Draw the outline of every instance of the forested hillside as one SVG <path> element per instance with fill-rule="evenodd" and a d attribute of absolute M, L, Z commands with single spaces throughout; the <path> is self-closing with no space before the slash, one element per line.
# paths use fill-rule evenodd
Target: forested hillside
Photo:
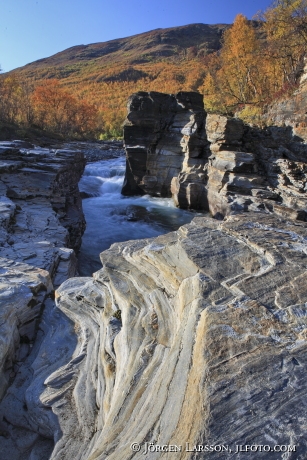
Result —
<path fill-rule="evenodd" d="M 261 122 L 261 116 L 268 105 L 276 100 L 292 94 L 298 86 L 304 67 L 304 59 L 306 55 L 307 35 L 307 0 L 276 0 L 273 6 L 259 16 L 259 33 L 241 13 L 236 18 L 233 26 L 224 33 L 220 52 L 211 54 L 208 63 L 207 73 L 201 90 L 205 95 L 208 109 L 226 113 L 236 112 L 241 118 L 251 122 Z"/>
<path fill-rule="evenodd" d="M 121 135 L 121 126 L 126 113 L 126 102 L 129 95 L 140 90 L 173 93 L 182 90 L 194 90 L 205 94 L 206 109 L 229 114 L 237 113 L 248 122 L 260 123 L 262 114 L 269 102 L 295 91 L 303 66 L 307 37 L 307 0 L 277 0 L 274 5 L 253 21 L 249 21 L 239 13 L 232 26 L 221 24 L 214 25 L 196 24 L 166 29 L 160 29 L 126 38 L 88 45 L 75 46 L 48 58 L 40 60 L 1 76 L 0 83 L 0 119 L 3 129 L 8 123 L 22 127 L 25 133 L 31 128 L 63 136 L 107 138 Z"/>
<path fill-rule="evenodd" d="M 229 26 L 217 25 L 194 24 L 175 28 L 160 29 L 126 38 L 88 45 L 75 46 L 48 58 L 37 61 L 4 75 L 2 82 L 2 97 L 1 118 L 11 122 L 15 121 L 36 125 L 44 129 L 69 134 L 81 134 L 85 132 L 97 135 L 113 136 L 121 135 L 121 126 L 126 114 L 126 102 L 129 95 L 137 90 L 153 90 L 165 92 L 172 92 L 187 88 L 196 90 L 203 81 L 206 56 L 220 48 L 223 31 Z M 85 112 L 85 116 L 78 117 L 83 121 L 91 113 L 87 126 L 81 125 L 75 116 L 75 112 Z"/>

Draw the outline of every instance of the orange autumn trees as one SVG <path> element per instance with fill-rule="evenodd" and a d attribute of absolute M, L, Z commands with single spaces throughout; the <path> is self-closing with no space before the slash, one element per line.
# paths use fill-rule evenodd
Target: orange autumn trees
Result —
<path fill-rule="evenodd" d="M 35 127 L 52 134 L 58 134 L 63 136 L 86 137 L 97 137 L 98 132 L 102 130 L 98 112 L 95 105 L 73 94 L 61 86 L 59 81 L 55 79 L 49 79 L 40 84 L 34 82 L 29 80 L 21 80 L 16 76 L 12 75 L 7 77 L 3 76 L 0 79 L 0 122 L 17 125 L 26 130 Z"/>
<path fill-rule="evenodd" d="M 18 117 L 20 111 L 19 106 L 19 101 L 21 98 L 21 88 L 17 79 L 12 76 L 0 80 L 0 119 L 9 122 L 14 122 Z"/>
<path fill-rule="evenodd" d="M 269 61 L 262 55 L 261 48 L 261 42 L 257 37 L 255 27 L 243 15 L 239 14 L 235 19 L 233 26 L 224 33 L 223 40 L 223 45 L 220 52 L 211 57 L 211 63 L 209 60 L 209 69 L 204 82 L 203 89 L 205 95 L 207 96 L 209 108 L 216 109 L 227 113 L 242 105 L 260 103 L 265 100 L 269 92 L 268 83 L 268 71 Z"/>
<path fill-rule="evenodd" d="M 307 42 L 307 0 L 275 0 L 274 4 L 264 12 L 261 18 L 266 38 L 267 45 L 266 52 L 276 69 L 275 73 L 280 84 L 284 85 L 286 84 L 291 85 L 295 84 L 303 68 L 303 60 L 306 52 Z"/>
<path fill-rule="evenodd" d="M 99 112 L 99 118 L 102 126 L 100 138 L 110 138 L 122 136 L 122 127 L 127 111 L 126 107 L 128 98 L 132 93 L 139 91 L 156 91 L 168 93 L 174 93 L 183 90 L 191 90 L 196 91 L 203 80 L 205 71 L 202 60 L 192 59 L 187 60 L 183 59 L 182 61 L 166 62 L 168 61 L 146 63 L 146 64 L 135 65 L 135 69 L 143 69 L 144 75 L 136 81 L 116 79 L 115 69 L 121 75 L 125 73 L 126 66 L 119 67 L 114 66 L 114 73 L 111 81 L 107 81 L 101 76 L 101 81 L 96 78 L 89 77 L 80 84 L 76 84 L 75 80 L 65 81 L 67 85 L 74 85 L 75 93 L 96 106 Z M 108 69 L 102 68 L 100 73 L 107 72 Z"/>
<path fill-rule="evenodd" d="M 95 106 L 83 100 L 78 99 L 68 91 L 61 87 L 59 81 L 55 79 L 50 79 L 45 81 L 42 85 L 36 87 L 32 95 L 35 122 L 40 128 L 66 135 L 93 133 L 97 130 L 98 116 L 98 112 Z"/>
<path fill-rule="evenodd" d="M 33 122 L 33 110 L 31 98 L 32 96 L 34 86 L 30 80 L 19 80 L 14 74 L 9 76 L 0 78 L 0 122 L 8 123 L 27 124 L 27 125 Z"/>
<path fill-rule="evenodd" d="M 148 56 L 143 54 L 134 42 L 129 53 L 122 50 L 115 53 L 114 58 L 102 56 L 94 59 L 88 57 L 86 63 L 77 59 L 56 66 L 50 65 L 19 69 L 7 75 L 0 75 L 0 122 L 17 123 L 27 128 L 43 130 L 62 136 L 108 138 L 122 136 L 122 126 L 126 113 L 126 105 L 129 95 L 138 91 L 158 91 L 166 93 L 175 93 L 179 91 L 198 91 L 204 93 L 206 110 L 231 114 L 236 113 L 246 121 L 259 123 L 267 105 L 276 99 L 291 94 L 298 83 L 303 66 L 307 42 L 307 0 L 275 0 L 272 6 L 259 16 L 257 21 L 250 21 L 241 14 L 236 17 L 232 27 L 222 26 L 223 36 L 219 51 L 208 53 L 213 50 L 206 41 L 195 46 L 177 47 L 171 56 L 155 54 Z"/>
<path fill-rule="evenodd" d="M 205 96 L 207 110 L 229 113 L 236 113 L 247 122 L 260 122 L 262 113 L 267 105 L 277 98 L 289 95 L 296 89 L 303 68 L 307 42 L 307 0 L 277 0 L 260 16 L 258 21 L 248 21 L 241 13 L 236 17 L 233 26 L 224 32 L 222 47 L 220 51 L 208 57 L 207 63 L 208 67 L 202 90 Z"/>

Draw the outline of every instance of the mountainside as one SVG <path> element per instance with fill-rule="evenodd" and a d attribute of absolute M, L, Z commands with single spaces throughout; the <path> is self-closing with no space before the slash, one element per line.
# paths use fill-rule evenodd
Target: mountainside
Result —
<path fill-rule="evenodd" d="M 117 136 L 122 134 L 122 124 L 126 115 L 126 103 L 128 96 L 136 91 L 157 91 L 170 93 L 182 90 L 197 90 L 202 83 L 205 73 L 207 55 L 219 49 L 223 32 L 230 25 L 222 24 L 211 25 L 201 24 L 193 24 L 184 26 L 155 30 L 125 38 L 118 39 L 102 43 L 75 46 L 47 58 L 42 59 L 14 70 L 3 76 L 15 76 L 22 85 L 26 85 L 25 93 L 34 89 L 37 84 L 47 83 L 55 79 L 76 97 L 96 106 L 99 112 L 100 132 L 104 132 L 108 136 Z"/>
<path fill-rule="evenodd" d="M 152 31 L 106 42 L 75 46 L 47 58 L 41 59 L 0 77 L 0 122 L 23 128 L 27 134 L 31 129 L 61 137 L 106 139 L 121 136 L 126 110 L 126 101 L 131 94 L 141 92 L 177 93 L 183 91 L 195 91 L 205 96 L 205 107 L 208 112 L 237 116 L 248 123 L 260 126 L 274 120 L 274 115 L 264 118 L 269 106 L 294 94 L 298 87 L 300 78 L 303 71 L 307 37 L 307 14 L 303 7 L 303 0 L 268 9 L 258 21 L 251 21 L 241 14 L 237 15 L 232 26 L 225 24 L 206 25 L 201 23 Z M 0 125 L 0 136 L 3 129 Z"/>
<path fill-rule="evenodd" d="M 225 24 L 207 25 L 202 23 L 164 29 L 159 29 L 132 36 L 94 44 L 74 46 L 47 58 L 41 59 L 15 70 L 25 76 L 35 78 L 67 78 L 73 74 L 87 74 L 92 79 L 95 75 L 105 77 L 107 82 L 109 76 L 113 76 L 111 72 L 106 72 L 106 67 L 113 67 L 117 65 L 137 65 L 167 60 L 179 60 L 185 57 L 202 57 L 220 48 L 220 42 L 223 31 L 229 26 Z M 123 80 L 134 80 L 139 79 L 138 74 L 132 75 L 118 77 Z"/>

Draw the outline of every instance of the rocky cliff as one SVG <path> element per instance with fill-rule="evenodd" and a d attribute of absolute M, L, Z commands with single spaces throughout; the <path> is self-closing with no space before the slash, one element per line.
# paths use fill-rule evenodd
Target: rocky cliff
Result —
<path fill-rule="evenodd" d="M 215 217 L 221 217 L 236 212 L 265 210 L 288 216 L 295 219 L 305 220 L 307 204 L 306 197 L 306 158 L 307 148 L 303 138 L 294 133 L 291 127 L 269 127 L 263 130 L 244 125 L 241 120 L 218 115 L 206 114 L 201 95 L 197 93 L 180 93 L 173 95 L 140 92 L 131 96 L 128 105 L 128 114 L 124 128 L 124 136 L 126 148 L 127 168 L 123 194 L 146 193 L 163 196 L 173 196 L 176 205 L 184 208 L 208 210 Z"/>
<path fill-rule="evenodd" d="M 69 277 L 74 276 L 76 272 L 76 258 L 74 249 L 78 249 L 85 224 L 78 187 L 78 183 L 85 165 L 83 154 L 67 150 L 57 150 L 41 149 L 24 142 L 4 142 L 0 144 L 0 334 L 0 400 L 0 449 L 2 458 L 24 458 L 34 445 L 40 445 L 41 433 L 27 421 L 19 422 L 27 408 L 25 389 L 30 385 L 34 370 L 31 366 L 36 349 L 42 338 L 50 329 L 41 320 L 42 315 L 49 318 L 54 308 L 54 289 Z"/>
<path fill-rule="evenodd" d="M 42 453 L 55 442 L 50 459 L 160 459 L 255 458 L 255 452 L 236 451 L 245 445 L 260 445 L 266 448 L 256 454 L 259 459 L 305 459 L 307 450 L 306 419 L 306 301 L 307 228 L 305 223 L 292 223 L 264 213 L 244 213 L 227 217 L 223 222 L 207 217 L 199 217 L 176 232 L 153 239 L 115 244 L 101 255 L 103 268 L 91 278 L 73 278 L 65 282 L 57 291 L 58 312 L 51 320 L 51 330 L 36 349 L 36 356 L 31 365 L 34 372 L 30 383 L 16 380 L 16 388 L 4 399 L 4 406 L 10 414 L 9 422 L 41 434 L 40 444 L 36 444 L 36 456 L 15 458 L 48 459 Z M 8 439 L 0 445 L 5 453 L 13 448 Z M 27 386 L 24 399 L 17 397 L 21 385 Z M 206 445 L 215 446 L 212 453 L 204 451 Z"/>
<path fill-rule="evenodd" d="M 292 128 L 293 134 L 307 142 L 307 115 L 306 111 L 307 95 L 307 58 L 305 58 L 305 65 L 297 90 L 289 97 L 283 97 L 278 101 L 272 104 L 269 108 L 264 118 L 266 123 L 281 126 L 288 126 Z"/>

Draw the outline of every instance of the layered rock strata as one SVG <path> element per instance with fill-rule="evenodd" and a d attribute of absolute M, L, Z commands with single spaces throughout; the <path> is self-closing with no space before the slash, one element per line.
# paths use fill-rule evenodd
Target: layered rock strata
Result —
<path fill-rule="evenodd" d="M 307 148 L 303 138 L 299 138 L 290 127 L 270 127 L 263 130 L 244 125 L 240 119 L 205 113 L 200 93 L 180 93 L 176 96 L 141 92 L 131 96 L 128 106 L 128 114 L 124 129 L 127 163 L 126 181 L 123 190 L 124 194 L 147 193 L 153 195 L 172 196 L 177 206 L 184 208 L 208 210 L 215 217 L 222 217 L 229 214 L 244 211 L 260 211 L 265 210 L 300 220 L 305 220 L 307 207 L 306 194 L 307 173 L 306 164 Z"/>
<path fill-rule="evenodd" d="M 209 152 L 204 129 L 205 121 L 205 113 L 201 94 L 182 92 L 175 95 L 170 95 L 154 92 L 146 93 L 141 91 L 130 97 L 128 104 L 128 114 L 124 128 L 124 139 L 126 151 L 126 174 L 122 193 L 126 195 L 140 193 L 146 193 L 159 196 L 171 196 L 171 189 L 178 188 L 177 195 L 184 196 L 187 201 L 187 206 L 196 207 L 197 196 L 192 195 L 188 183 L 192 183 L 195 175 L 199 180 L 206 175 L 202 169 Z M 186 169 L 184 177 L 185 186 L 180 186 L 184 178 L 180 176 L 184 164 Z M 174 178 L 178 178 L 178 184 L 171 183 Z"/>
<path fill-rule="evenodd" d="M 2 458 L 28 458 L 34 445 L 39 446 L 44 433 L 37 430 L 35 425 L 28 422 L 21 422 L 21 409 L 25 412 L 27 408 L 25 390 L 31 383 L 33 372 L 31 365 L 35 351 L 43 336 L 47 334 L 47 328 L 40 323 L 42 312 L 48 316 L 54 307 L 53 297 L 55 289 L 64 281 L 76 273 L 77 261 L 74 250 L 79 248 L 85 224 L 78 187 L 78 183 L 84 168 L 83 154 L 67 150 L 58 150 L 40 149 L 23 142 L 2 142 L 0 146 L 0 337 L 0 400 L 0 449 Z M 8 450 L 4 450 L 3 442 L 9 442 Z M 48 443 L 52 448 L 53 440 Z"/>
<path fill-rule="evenodd" d="M 32 364 L 33 378 L 26 392 L 27 410 L 12 413 L 23 427 L 26 420 L 48 439 L 54 433 L 55 446 L 50 456 L 51 460 L 81 459 L 94 460 L 126 458 L 135 459 L 237 459 L 255 458 L 255 452 L 236 452 L 238 445 L 290 446 L 296 450 L 286 456 L 279 452 L 257 451 L 257 459 L 305 459 L 307 448 L 306 423 L 306 397 L 307 335 L 306 308 L 307 228 L 305 223 L 291 223 L 272 215 L 251 212 L 230 216 L 223 221 L 199 217 L 176 232 L 153 239 L 114 244 L 110 249 L 100 254 L 103 268 L 91 278 L 73 278 L 65 282 L 57 292 L 58 318 L 52 320 L 52 334 L 46 335 Z M 194 445 L 224 445 L 226 450 L 207 453 Z M 176 453 L 158 450 L 164 445 L 177 447 Z M 150 442 L 156 447 L 143 455 Z M 140 446 L 140 450 L 131 448 L 133 442 Z M 31 458 L 50 458 L 42 454 Z"/>
<path fill-rule="evenodd" d="M 267 178 L 267 168 L 261 166 L 261 143 L 265 139 L 261 132 L 257 141 L 251 141 L 251 128 L 244 126 L 242 120 L 211 114 L 207 116 L 206 131 L 212 153 L 208 160 L 208 178 L 206 186 L 208 197 L 208 209 L 214 217 L 218 218 L 233 213 L 244 211 L 257 211 L 265 209 L 272 211 L 273 207 L 272 200 L 279 200 L 279 195 L 273 192 Z M 267 152 L 264 146 L 262 151 Z"/>

